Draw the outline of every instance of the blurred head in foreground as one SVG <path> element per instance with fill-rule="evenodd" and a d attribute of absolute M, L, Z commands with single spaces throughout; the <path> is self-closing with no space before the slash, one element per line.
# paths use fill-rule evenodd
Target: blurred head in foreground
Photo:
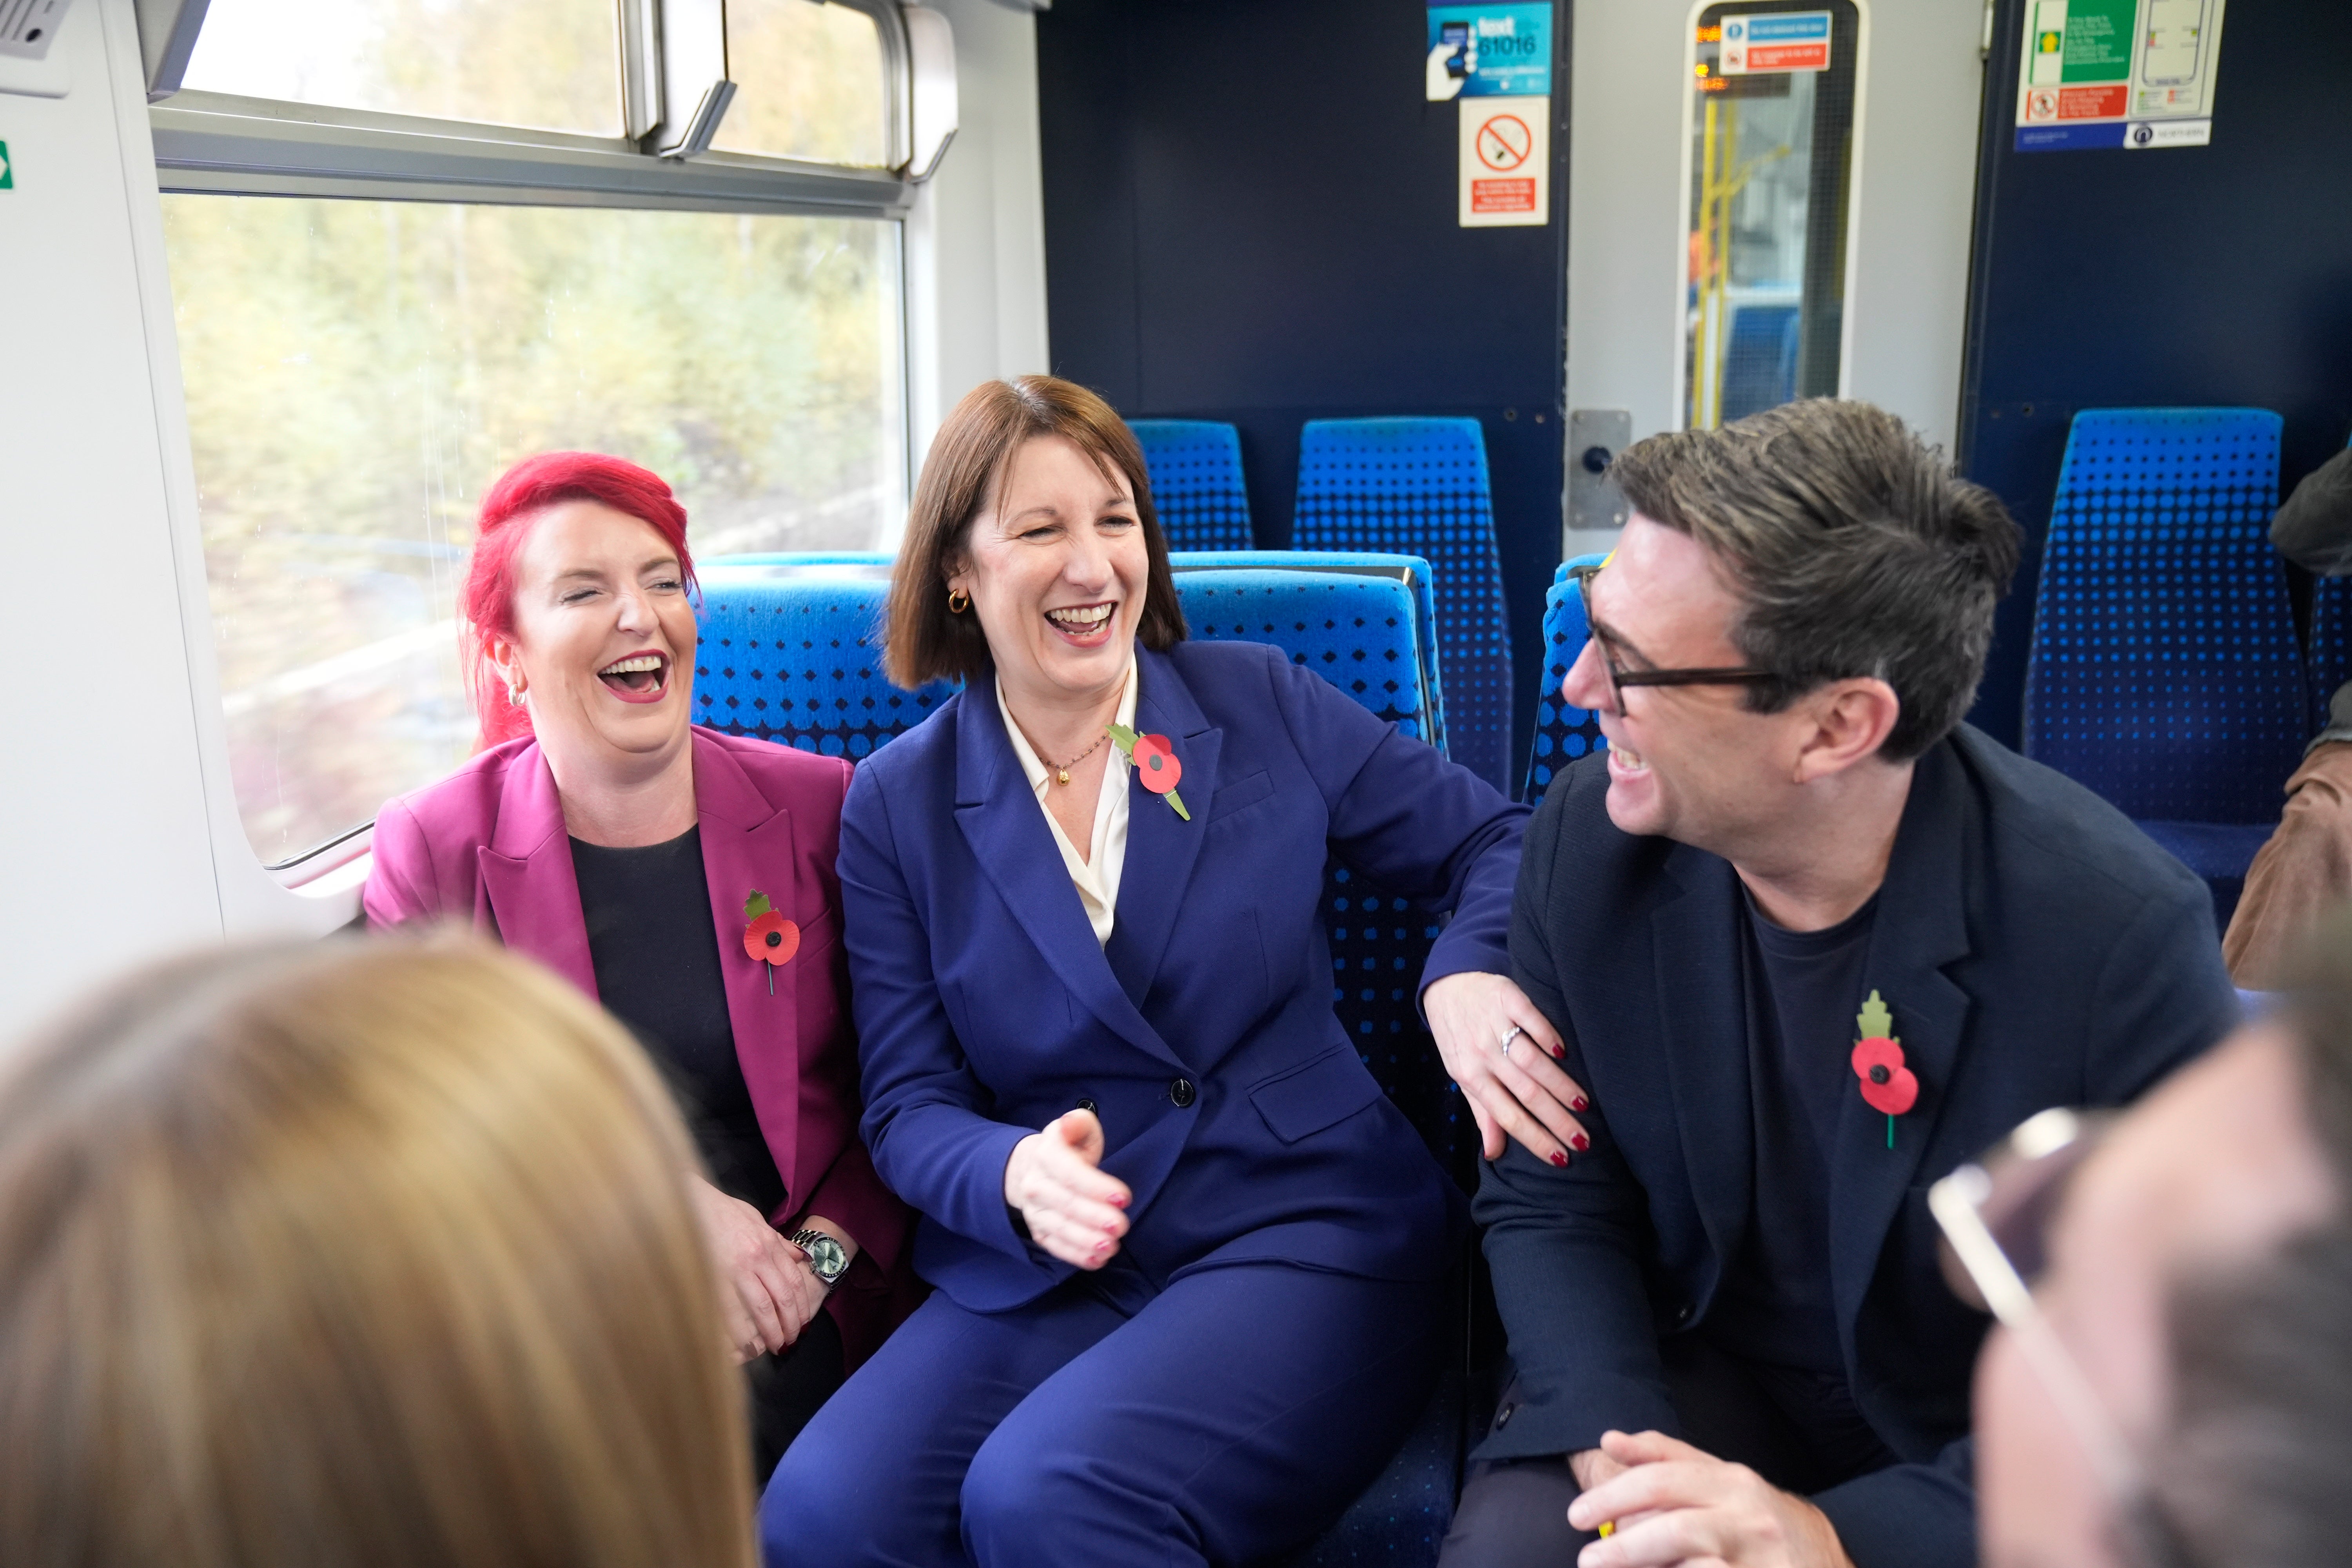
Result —
<path fill-rule="evenodd" d="M 750 1567 L 751 1506 L 737 1385 L 719 1344 L 710 1272 L 684 1185 L 694 1154 L 667 1096 L 633 1043 L 575 992 L 515 958 L 460 945 L 334 942 L 196 955 L 130 977 L 62 1026 L 0 1058 L 0 1560 L 13 1563 L 269 1568 L 435 1563 L 458 1568 Z"/>
<path fill-rule="evenodd" d="M 2063 1112 L 2028 1123 L 1982 1185 L 1986 1233 L 2032 1290 L 1994 1304 L 2003 1321 L 1978 1367 L 1976 1438 L 1985 1562 L 1994 1568 L 2166 1568 L 2229 1563 L 2234 1568 L 2312 1568 L 2342 1561 L 2352 1521 L 2352 910 L 2326 923 L 2288 975 L 2283 1004 L 2169 1079 L 2113 1124 L 2034 1138 L 2036 1122 L 2073 1121 Z M 2000 1267 L 1976 1272 L 2001 1290 Z"/>

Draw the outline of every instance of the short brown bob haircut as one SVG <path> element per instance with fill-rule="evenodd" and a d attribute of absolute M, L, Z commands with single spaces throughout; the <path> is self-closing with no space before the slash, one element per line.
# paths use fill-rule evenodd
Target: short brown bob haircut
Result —
<path fill-rule="evenodd" d="M 1059 435 L 1088 454 L 1105 477 L 1122 476 L 1130 487 L 1148 552 L 1149 571 L 1138 636 L 1145 647 L 1162 653 L 1187 636 L 1140 447 L 1122 419 L 1097 394 L 1051 375 L 1026 375 L 981 384 L 959 402 L 935 435 L 918 485 L 894 572 L 887 610 L 886 672 L 898 686 L 911 689 L 936 679 L 973 680 L 993 667 L 977 615 L 953 613 L 948 603 L 946 582 L 964 564 L 971 524 L 992 500 L 1012 455 L 1028 439 Z"/>

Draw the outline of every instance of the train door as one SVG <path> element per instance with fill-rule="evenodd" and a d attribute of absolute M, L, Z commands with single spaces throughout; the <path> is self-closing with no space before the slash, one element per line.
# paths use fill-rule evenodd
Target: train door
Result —
<path fill-rule="evenodd" d="M 1793 396 L 1845 395 L 1879 403 L 1948 449 L 1954 439 L 1959 395 L 1986 11 L 1979 0 L 1618 0 L 1575 9 L 1569 176 L 1568 363 L 1570 489 L 1564 554 L 1610 548 L 1622 508 L 1596 479 L 1607 455 L 1632 439 L 1667 429 L 1715 426 Z"/>

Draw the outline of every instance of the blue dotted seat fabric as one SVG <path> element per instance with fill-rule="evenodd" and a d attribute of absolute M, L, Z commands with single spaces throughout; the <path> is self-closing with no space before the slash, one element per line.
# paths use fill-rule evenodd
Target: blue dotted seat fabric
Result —
<path fill-rule="evenodd" d="M 1413 593 L 1398 580 L 1350 573 L 1249 569 L 1204 569 L 1176 574 L 1178 591 L 1192 637 L 1204 641 L 1238 640 L 1272 644 L 1295 662 L 1320 673 L 1373 713 L 1420 739 L 1423 711 Z M 1419 975 L 1440 927 L 1438 917 L 1378 886 L 1335 856 L 1327 867 L 1324 918 L 1334 969 L 1334 1008 L 1376 1079 L 1421 1132 L 1440 1162 L 1467 1190 L 1475 1187 L 1478 1148 L 1475 1125 L 1416 1007 Z"/>
<path fill-rule="evenodd" d="M 2137 819 L 2268 825 L 2278 819 L 2279 790 L 2308 738 L 2309 712 L 2283 572 L 2265 533 L 2276 504 L 2280 416 L 2252 409 L 2088 410 L 2076 416 L 2062 468 L 2042 569 L 2025 695 L 2025 752 L 2081 781 Z"/>
<path fill-rule="evenodd" d="M 2319 578 L 2315 581 L 2309 659 L 2314 706 L 2314 732 L 2328 724 L 2330 704 L 2336 690 L 2352 678 L 2352 578 Z"/>
<path fill-rule="evenodd" d="M 1393 578 L 1412 590 L 1416 605 L 1415 636 L 1423 664 L 1422 688 L 1423 700 L 1422 735 L 1442 750 L 1449 750 L 1445 725 L 1433 573 L 1430 563 L 1419 556 L 1393 552 L 1287 550 L 1284 551 L 1190 551 L 1171 552 L 1171 568 L 1178 574 L 1210 568 L 1248 568 L 1366 574 Z"/>
<path fill-rule="evenodd" d="M 2025 688 L 2024 751 L 2108 798 L 2206 878 L 2225 920 L 2249 862 L 2279 817 L 2281 789 L 2306 740 L 2311 714 L 2283 572 L 2265 531 L 2276 505 L 2281 417 L 2263 409 L 2086 410 L 2075 416 L 2063 458 L 2045 550 Z"/>
<path fill-rule="evenodd" d="M 1578 758 L 1607 747 L 1593 712 L 1567 705 L 1560 691 L 1568 671 L 1580 656 L 1590 635 L 1580 593 L 1567 574 L 1573 567 L 1598 564 L 1606 557 L 1596 554 L 1575 557 L 1561 564 L 1547 595 L 1543 630 L 1546 652 L 1542 690 L 1537 707 L 1537 720 L 1522 797 L 1529 805 L 1539 805 L 1557 771 Z"/>
<path fill-rule="evenodd" d="M 1293 543 L 1300 549 L 1400 552 L 1420 555 L 1432 563 L 1450 755 L 1505 793 L 1509 791 L 1511 674 L 1510 643 L 1494 525 L 1489 475 L 1480 425 L 1472 418 L 1384 418 L 1308 421 L 1302 434 Z"/>
<path fill-rule="evenodd" d="M 925 718 L 956 689 L 940 681 L 912 693 L 897 689 L 882 675 L 882 612 L 888 585 L 888 558 L 839 559 L 775 556 L 709 562 L 699 568 L 702 595 L 694 701 L 696 721 L 730 733 L 751 735 L 827 755 L 860 758 Z"/>
<path fill-rule="evenodd" d="M 1253 544 L 1253 533 L 1237 430 L 1229 423 L 1194 420 L 1147 419 L 1128 421 L 1142 449 L 1157 514 L 1171 550 L 1248 550 Z"/>

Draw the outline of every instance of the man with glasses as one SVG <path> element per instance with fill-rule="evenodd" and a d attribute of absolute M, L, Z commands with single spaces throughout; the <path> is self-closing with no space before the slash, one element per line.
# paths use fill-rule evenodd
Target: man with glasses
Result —
<path fill-rule="evenodd" d="M 2352 1223 L 2344 1202 L 2352 1171 L 2352 915 L 2337 914 L 2282 978 L 2289 987 L 2277 1010 L 2168 1080 L 2126 1115 L 2106 1120 L 2053 1110 L 2026 1123 L 1995 1153 L 1937 1182 L 1928 1201 L 1947 1236 L 1954 1288 L 2000 1320 L 1976 1388 L 1984 1561 L 1992 1568 L 2317 1567 L 2344 1561 L 2352 1521 Z"/>
<path fill-rule="evenodd" d="M 1571 1159 L 1540 1160 L 1515 1142 L 1487 1167 L 1477 1205 L 1516 1372 L 1480 1447 L 1443 1562 L 1448 1566 L 1709 1563 L 1962 1568 L 1975 1562 L 1968 1389 L 1983 1322 L 1944 1286 L 1926 1188 L 2038 1110 L 2121 1104 L 2224 1034 L 2235 1013 L 2203 885 L 2095 796 L 1964 727 L 2019 539 L 1996 499 L 1958 479 L 1893 417 L 1865 405 L 1817 400 L 1636 444 L 1612 468 L 1633 511 L 1611 563 L 1583 581 L 1592 637 L 1563 684 L 1569 704 L 1594 710 L 1608 746 L 1556 779 L 1525 843 L 1511 940 L 1514 978 L 1558 1031 L 1560 1060 L 1497 1041 L 1490 1074 L 1527 1102 L 1585 1100 Z"/>

